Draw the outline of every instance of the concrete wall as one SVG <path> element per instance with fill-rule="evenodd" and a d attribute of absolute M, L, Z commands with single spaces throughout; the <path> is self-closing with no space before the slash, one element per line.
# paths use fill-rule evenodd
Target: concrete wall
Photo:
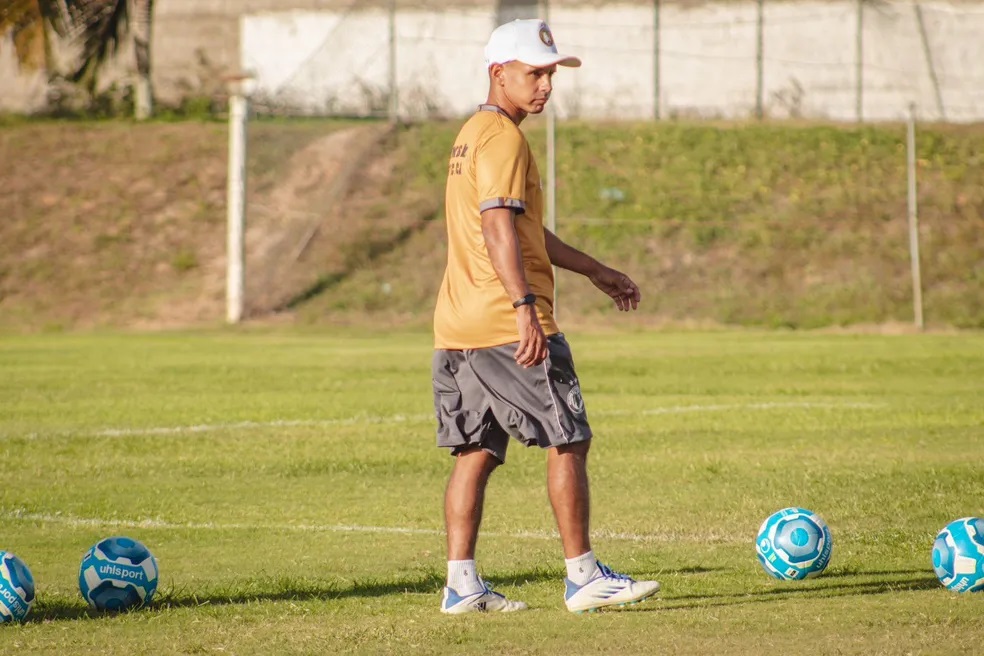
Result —
<path fill-rule="evenodd" d="M 259 101 L 319 113 L 330 112 L 386 114 L 389 94 L 389 45 L 388 14 L 380 11 L 368 11 L 353 15 L 301 12 L 259 14 L 245 17 L 242 24 L 242 59 L 244 68 L 256 72 Z M 481 51 L 494 20 L 494 13 L 480 10 L 450 13 L 444 12 L 408 11 L 400 14 L 397 23 L 397 70 L 401 111 L 405 115 L 458 115 L 482 102 L 487 85 Z M 296 44 L 290 49 L 283 48 L 285 43 Z"/>
<path fill-rule="evenodd" d="M 41 108 L 45 104 L 46 77 L 43 71 L 23 69 L 18 63 L 11 38 L 0 38 L 0 111 L 33 111 Z"/>
<path fill-rule="evenodd" d="M 859 20 L 857 0 L 766 0 L 762 17 L 762 102 L 765 115 L 848 120 L 866 120 L 901 119 L 914 101 L 923 119 L 965 121 L 984 119 L 984 1 L 920 1 L 920 12 L 910 0 L 866 2 Z M 167 103 L 188 95 L 210 94 L 221 88 L 222 75 L 248 67 L 257 73 L 260 99 L 270 105 L 305 112 L 379 113 L 385 110 L 389 81 L 388 1 L 384 0 L 157 0 L 155 14 L 153 57 L 156 92 Z M 758 101 L 758 3 L 753 0 L 710 2 L 662 1 L 657 32 L 652 1 L 588 2 L 580 0 L 552 0 L 549 19 L 559 46 L 584 58 L 584 67 L 559 73 L 555 100 L 562 116 L 631 118 L 681 116 L 742 118 L 754 115 Z M 497 18 L 498 3 L 488 0 L 398 0 L 396 55 L 401 111 L 405 116 L 466 114 L 485 97 L 482 47 Z M 0 39 L 0 108 L 32 108 L 44 97 L 44 84 L 37 74 L 14 75 L 11 48 Z M 859 22 L 861 30 L 861 85 L 857 59 Z"/>
<path fill-rule="evenodd" d="M 243 17 L 254 14 L 275 11 L 309 17 L 324 11 L 323 20 L 314 19 L 322 29 L 331 30 L 332 16 L 339 22 L 342 34 L 354 36 L 354 30 L 362 26 L 385 34 L 386 21 L 384 11 L 391 5 L 389 0 L 245 0 L 155 0 L 153 55 L 155 90 L 164 102 L 175 102 L 187 94 L 209 94 L 222 84 L 222 76 L 241 70 L 241 35 Z M 397 0 L 399 11 L 446 13 L 451 16 L 477 8 L 492 11 L 495 4 L 494 0 Z M 312 43 L 289 39 L 272 45 L 290 60 L 292 50 L 310 50 L 316 48 L 318 36 L 310 27 L 296 26 Z M 295 71 L 298 79 L 318 79 L 320 72 Z M 363 59 L 364 55 L 356 42 L 357 51 L 352 53 L 353 59 Z M 373 17 L 368 24 L 362 13 Z M 369 39 L 374 38 L 370 31 L 363 35 Z"/>

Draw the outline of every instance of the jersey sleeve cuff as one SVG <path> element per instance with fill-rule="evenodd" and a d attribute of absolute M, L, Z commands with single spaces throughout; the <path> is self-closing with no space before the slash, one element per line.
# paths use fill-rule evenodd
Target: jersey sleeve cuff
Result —
<path fill-rule="evenodd" d="M 479 205 L 479 211 L 482 212 L 492 209 L 501 208 L 508 208 L 516 211 L 517 214 L 525 213 L 526 208 L 526 204 L 521 200 L 503 197 L 497 197 L 482 201 Z"/>

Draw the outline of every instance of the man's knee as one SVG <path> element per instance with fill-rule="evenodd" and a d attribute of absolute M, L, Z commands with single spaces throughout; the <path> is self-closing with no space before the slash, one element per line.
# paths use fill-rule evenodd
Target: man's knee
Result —
<path fill-rule="evenodd" d="M 556 454 L 561 456 L 566 455 L 570 455 L 583 458 L 587 456 L 591 444 L 591 440 L 585 440 L 583 441 L 562 445 L 555 447 Z"/>
<path fill-rule="evenodd" d="M 480 471 L 487 475 L 503 463 L 496 455 L 479 445 L 464 448 L 459 450 L 455 453 L 457 466 L 464 467 Z"/>

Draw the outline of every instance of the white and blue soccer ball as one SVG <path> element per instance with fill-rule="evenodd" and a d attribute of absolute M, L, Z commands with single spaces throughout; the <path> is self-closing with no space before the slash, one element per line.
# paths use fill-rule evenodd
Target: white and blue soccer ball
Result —
<path fill-rule="evenodd" d="M 973 592 L 984 591 L 984 519 L 973 517 L 967 517 L 953 521 L 941 530 L 934 543 L 932 553 L 933 569 L 943 585 L 948 589 L 955 592 Z"/>
<path fill-rule="evenodd" d="M 33 576 L 26 564 L 19 558 L 12 553 L 0 550 L 0 624 L 10 622 L 19 622 L 25 618 L 33 605 L 35 598 L 35 586 Z"/>
<path fill-rule="evenodd" d="M 832 537 L 828 526 L 820 516 L 809 510 L 796 507 L 790 507 L 778 511 L 768 517 L 760 527 L 756 542 L 756 550 L 759 562 L 768 574 L 780 580 L 796 580 L 814 577 L 823 572 L 829 563 L 832 552 Z"/>
<path fill-rule="evenodd" d="M 111 537 L 102 540 L 90 548 L 82 558 L 79 575 L 79 584 L 82 597 L 96 610 L 121 611 L 139 607 L 150 602 L 157 588 L 159 573 L 157 560 L 143 543 L 129 537 Z"/>

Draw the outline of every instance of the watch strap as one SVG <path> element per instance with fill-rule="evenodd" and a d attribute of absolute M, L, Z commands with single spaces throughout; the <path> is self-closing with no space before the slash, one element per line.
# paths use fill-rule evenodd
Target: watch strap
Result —
<path fill-rule="evenodd" d="M 512 304 L 514 308 L 518 308 L 524 305 L 534 305 L 537 299 L 535 294 L 530 293 L 526 295 Z"/>

